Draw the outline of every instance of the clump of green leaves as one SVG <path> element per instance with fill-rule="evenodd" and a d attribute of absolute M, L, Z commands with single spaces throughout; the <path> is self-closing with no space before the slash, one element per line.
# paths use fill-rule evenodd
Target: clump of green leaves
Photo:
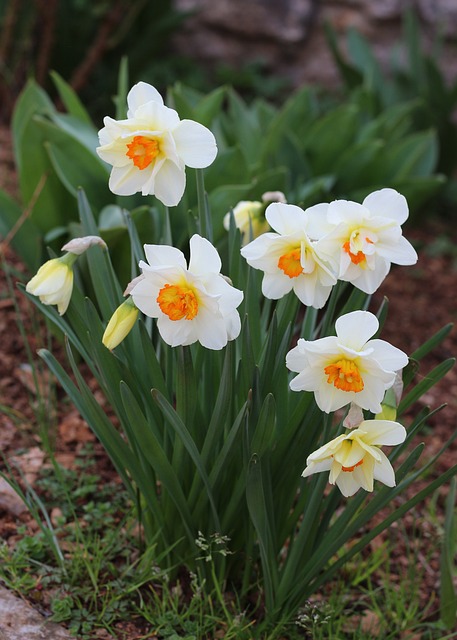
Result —
<path fill-rule="evenodd" d="M 371 119 L 390 113 L 402 113 L 409 122 L 410 130 L 420 136 L 431 130 L 436 137 L 435 156 L 435 166 L 438 173 L 446 177 L 446 186 L 441 192 L 440 213 L 452 215 L 455 207 L 457 189 L 454 174 L 457 163 L 457 127 L 453 116 L 457 105 L 457 82 L 449 82 L 437 61 L 442 60 L 442 44 L 437 38 L 431 52 L 427 52 L 421 40 L 419 21 L 413 12 L 406 12 L 404 16 L 404 37 L 391 56 L 391 65 L 389 71 L 383 71 L 368 40 L 356 30 L 349 30 L 347 36 L 347 54 L 343 53 L 331 28 L 327 27 L 327 39 L 342 80 L 344 88 L 343 100 L 359 99 Z"/>

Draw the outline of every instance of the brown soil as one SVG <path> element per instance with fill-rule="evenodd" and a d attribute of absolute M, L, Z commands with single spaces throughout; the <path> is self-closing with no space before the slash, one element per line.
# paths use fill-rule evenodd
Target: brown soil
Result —
<path fill-rule="evenodd" d="M 37 317 L 27 300 L 10 289 L 11 281 L 26 280 L 28 276 L 17 258 L 7 246 L 3 255 L 8 269 L 1 268 L 0 279 L 0 433 L 0 450 L 10 461 L 14 458 L 32 483 L 45 461 L 37 429 L 37 408 L 35 387 L 28 365 L 27 347 L 33 355 L 45 342 L 45 332 L 37 331 Z M 445 324 L 456 321 L 457 264 L 456 259 L 457 231 L 442 223 L 429 223 L 407 230 L 406 234 L 420 252 L 418 266 L 394 269 L 373 299 L 372 309 L 376 310 L 385 295 L 390 300 L 389 312 L 382 337 L 410 354 Z M 417 540 L 424 578 L 421 583 L 421 601 L 425 604 L 436 594 L 439 586 L 439 550 L 436 544 L 436 533 L 423 505 L 406 517 L 401 525 L 393 526 L 389 534 L 395 541 L 396 547 L 391 559 L 391 581 L 400 582 L 407 562 L 409 543 L 404 531 Z M 64 399 L 63 392 L 58 390 L 56 425 L 56 458 L 63 465 L 71 468 L 79 451 L 89 441 L 93 442 L 99 470 L 105 481 L 116 481 L 115 475 L 100 446 L 75 410 Z M 434 408 L 446 402 L 446 407 L 430 419 L 429 428 L 423 438 L 426 443 L 425 457 L 432 456 L 456 431 L 457 401 L 457 369 L 452 369 L 445 378 L 422 398 L 414 409 L 427 405 Z M 30 532 L 37 530 L 27 511 L 3 487 L 0 491 L 0 538 L 12 545 L 18 538 L 18 526 L 25 525 Z M 455 328 L 442 344 L 422 362 L 416 379 L 423 377 L 443 359 L 457 355 L 457 332 Z M 455 462 L 457 447 L 455 441 L 440 458 L 433 469 L 432 476 L 438 476 Z M 14 186 L 11 166 L 4 163 L 0 181 Z M 449 253 L 432 254 L 438 238 L 447 238 Z M 447 490 L 444 486 L 436 502 L 438 518 L 442 523 L 444 499 Z M 18 328 L 17 304 L 24 322 L 28 348 Z M 418 481 L 410 490 L 415 493 L 422 487 Z M 373 542 L 372 550 L 382 543 L 381 537 Z M 7 271 L 15 271 L 8 283 Z M 133 632 L 127 636 L 131 640 L 139 636 Z M 12 412 L 6 412 L 2 406 L 10 408 Z"/>

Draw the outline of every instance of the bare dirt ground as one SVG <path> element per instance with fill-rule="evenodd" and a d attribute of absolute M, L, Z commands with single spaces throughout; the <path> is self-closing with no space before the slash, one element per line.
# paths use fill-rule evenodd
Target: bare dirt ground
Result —
<path fill-rule="evenodd" d="M 410 354 L 444 325 L 457 320 L 457 230 L 454 225 L 428 219 L 404 231 L 405 235 L 414 243 L 419 254 L 419 263 L 413 267 L 394 268 L 373 299 L 372 310 L 376 309 L 385 295 L 390 300 L 389 312 L 382 337 Z M 5 247 L 0 280 L 0 451 L 9 459 L 19 459 L 31 482 L 45 460 L 37 430 L 36 399 L 27 350 L 33 354 L 46 342 L 45 331 L 38 330 L 31 306 L 21 295 L 11 291 L 6 272 L 11 272 L 13 281 L 26 281 L 28 276 L 20 261 L 9 248 Z M 409 533 L 417 539 L 424 577 L 421 584 L 421 601 L 426 604 L 439 588 L 439 550 L 436 544 L 436 534 L 422 506 L 405 517 L 402 527 L 393 527 L 389 534 L 396 540 L 396 548 L 391 560 L 391 580 L 399 582 L 405 569 L 407 541 L 404 532 Z M 63 394 L 58 389 L 56 449 L 56 457 L 63 465 L 71 467 L 81 447 L 88 441 L 93 441 L 101 474 L 107 481 L 115 475 L 101 448 L 75 410 L 63 398 Z M 454 368 L 416 404 L 415 410 L 427 405 L 434 408 L 446 402 L 446 407 L 432 418 L 423 439 L 426 444 L 425 457 L 432 456 L 457 429 L 457 368 Z M 37 530 L 28 513 L 4 486 L 0 491 L 0 539 L 13 546 L 18 538 L 18 527 L 25 525 L 30 531 Z M 442 361 L 457 354 L 457 332 L 455 327 L 444 342 L 424 360 L 417 374 L 418 380 Z M 9 155 L 0 153 L 0 187 L 15 192 L 14 172 Z M 455 463 L 457 448 L 455 441 L 436 464 L 430 477 L 436 477 Z M 436 501 L 437 517 L 442 519 L 447 488 L 443 486 Z M 18 326 L 18 309 L 24 321 L 27 348 Z M 0 151 L 9 141 L 6 133 L 0 133 Z M 416 482 L 411 490 L 416 493 L 421 487 L 421 482 Z M 373 547 L 381 542 L 375 539 Z"/>

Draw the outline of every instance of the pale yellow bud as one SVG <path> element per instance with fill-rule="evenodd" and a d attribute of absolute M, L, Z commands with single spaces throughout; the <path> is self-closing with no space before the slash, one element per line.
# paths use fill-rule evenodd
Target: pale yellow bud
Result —
<path fill-rule="evenodd" d="M 126 301 L 121 304 L 115 311 L 108 324 L 102 338 L 102 342 L 108 349 L 112 350 L 122 342 L 132 329 L 137 319 L 139 311 L 133 302 L 132 298 L 129 297 Z"/>

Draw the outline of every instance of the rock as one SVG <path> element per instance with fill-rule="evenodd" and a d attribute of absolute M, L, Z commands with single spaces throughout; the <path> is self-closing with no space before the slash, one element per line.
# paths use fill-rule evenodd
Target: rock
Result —
<path fill-rule="evenodd" d="M 0 477 L 0 510 L 3 510 L 17 517 L 27 510 L 27 507 L 22 500 L 10 485 L 4 478 Z"/>
<path fill-rule="evenodd" d="M 28 603 L 15 596 L 5 588 L 0 587 L 0 640 L 71 640 L 72 636 L 62 627 L 54 623 L 49 622 L 29 605 Z"/>

